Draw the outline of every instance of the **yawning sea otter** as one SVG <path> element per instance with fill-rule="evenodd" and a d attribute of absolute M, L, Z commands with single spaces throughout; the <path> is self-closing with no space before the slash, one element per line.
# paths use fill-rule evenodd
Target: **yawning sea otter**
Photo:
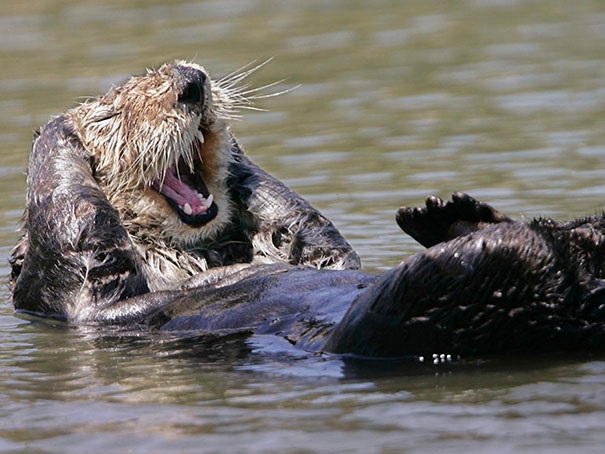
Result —
<path fill-rule="evenodd" d="M 380 277 L 360 272 L 358 257 L 334 226 L 307 202 L 250 161 L 228 129 L 229 120 L 247 99 L 237 85 L 246 71 L 214 82 L 199 65 L 177 61 L 136 77 L 48 122 L 35 138 L 28 169 L 28 187 L 23 236 L 11 255 L 13 304 L 17 310 L 62 319 L 74 324 L 108 324 L 148 326 L 169 330 L 236 330 L 281 335 L 300 348 L 375 356 L 391 356 L 445 352 L 459 354 L 601 348 L 605 339 L 605 286 L 603 282 L 604 219 L 600 216 L 561 224 L 542 219 L 531 223 L 515 222 L 487 205 L 460 193 L 447 203 L 431 196 L 423 208 L 398 210 L 398 225 L 429 248 Z"/>
<path fill-rule="evenodd" d="M 250 162 L 228 130 L 228 121 L 246 98 L 234 85 L 247 74 L 236 74 L 219 82 L 211 81 L 201 66 L 176 62 L 131 79 L 98 98 L 79 105 L 47 124 L 35 139 L 29 165 L 25 234 L 13 255 L 14 300 L 18 308 L 80 320 L 85 307 L 146 292 L 179 288 L 185 280 L 213 268 L 244 263 L 273 263 L 304 264 L 319 268 L 359 268 L 359 258 L 330 222 L 304 200 Z M 31 272 L 37 277 L 32 283 L 27 279 Z"/>

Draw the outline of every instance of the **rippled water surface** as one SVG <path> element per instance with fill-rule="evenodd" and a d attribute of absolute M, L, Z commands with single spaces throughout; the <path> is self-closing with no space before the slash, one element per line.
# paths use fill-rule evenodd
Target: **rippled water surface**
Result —
<path fill-rule="evenodd" d="M 100 93 L 132 74 L 175 58 L 194 60 L 218 77 L 252 62 L 275 58 L 250 80 L 254 87 L 280 80 L 275 91 L 300 86 L 286 95 L 257 101 L 262 112 L 249 112 L 232 127 L 254 160 L 304 195 L 333 220 L 361 255 L 367 270 L 384 271 L 421 248 L 395 228 L 394 213 L 398 205 L 419 205 L 427 194 L 465 190 L 516 217 L 550 216 L 563 219 L 602 211 L 605 188 L 605 5 L 592 0 L 513 1 L 493 0 L 329 1 L 261 0 L 193 1 L 110 1 L 3 0 L 0 17 L 0 274 L 8 275 L 7 256 L 18 235 L 16 231 L 24 202 L 24 171 L 33 130 L 83 98 Z M 273 338 L 178 339 L 146 333 L 97 333 L 14 317 L 4 285 L 0 288 L 0 319 L 0 451 L 5 452 L 539 452 L 598 451 L 605 443 L 605 357 L 483 358 L 434 364 L 431 357 L 422 362 L 363 362 L 297 352 Z"/>

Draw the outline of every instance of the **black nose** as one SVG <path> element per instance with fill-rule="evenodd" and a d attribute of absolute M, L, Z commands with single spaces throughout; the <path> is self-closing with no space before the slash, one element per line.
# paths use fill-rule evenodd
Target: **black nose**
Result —
<path fill-rule="evenodd" d="M 204 87 L 206 79 L 206 75 L 198 69 L 184 66 L 180 66 L 176 69 L 182 82 L 182 89 L 178 97 L 179 102 L 187 104 L 202 104 L 204 100 Z"/>

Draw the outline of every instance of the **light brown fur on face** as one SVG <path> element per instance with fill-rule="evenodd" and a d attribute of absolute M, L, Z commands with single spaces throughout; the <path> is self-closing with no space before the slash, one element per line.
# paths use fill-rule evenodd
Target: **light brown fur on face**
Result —
<path fill-rule="evenodd" d="M 95 177 L 109 201 L 118 211 L 123 223 L 144 260 L 144 267 L 150 275 L 157 276 L 157 282 L 149 282 L 152 289 L 172 288 L 184 279 L 208 269 L 209 265 L 204 257 L 190 251 L 213 243 L 230 224 L 233 213 L 232 203 L 229 199 L 227 183 L 229 164 L 232 159 L 231 138 L 228 128 L 235 109 L 248 102 L 235 86 L 242 74 L 222 80 L 226 87 L 212 80 L 200 65 L 175 60 L 141 76 L 135 76 L 101 96 L 74 107 L 66 113 L 84 147 L 90 155 Z M 202 179 L 218 210 L 215 217 L 201 226 L 186 224 L 157 188 L 162 185 L 170 168 L 176 169 L 176 177 L 181 180 L 181 171 L 196 172 Z M 193 103 L 178 100 L 186 89 L 188 78 L 183 74 L 193 74 L 203 79 L 202 101 Z"/>
<path fill-rule="evenodd" d="M 229 222 L 232 209 L 228 200 L 226 182 L 228 163 L 231 158 L 228 124 L 229 112 L 233 107 L 229 94 L 210 78 L 200 65 L 178 61 L 166 64 L 141 76 L 136 76 L 102 96 L 71 109 L 67 114 L 84 146 L 90 152 L 96 176 L 111 204 L 117 208 L 129 231 L 137 237 L 158 237 L 172 245 L 185 247 L 201 241 L 210 240 Z M 218 208 L 218 215 L 206 225 L 193 227 L 183 222 L 161 194 L 151 188 L 154 180 L 163 181 L 169 166 L 178 166 L 179 160 L 193 171 L 194 160 L 201 160 L 201 175 Z M 195 107 L 179 102 L 178 98 L 183 89 L 182 77 L 179 73 L 185 67 L 205 74 L 203 103 Z"/>
<path fill-rule="evenodd" d="M 49 311 L 74 314 L 74 294 L 82 295 L 81 301 L 128 297 L 142 292 L 177 289 L 190 278 L 220 267 L 243 266 L 259 263 L 283 263 L 340 269 L 359 266 L 359 258 L 332 224 L 306 201 L 252 162 L 229 131 L 229 124 L 241 109 L 251 109 L 251 99 L 277 95 L 260 92 L 276 84 L 250 89 L 241 82 L 264 64 L 245 68 L 213 81 L 201 66 L 176 60 L 128 80 L 95 99 L 87 101 L 48 122 L 35 137 L 28 167 L 28 199 L 24 221 L 24 234 L 10 259 L 13 266 L 11 281 L 16 293 L 24 295 L 21 307 L 39 307 L 42 300 Z M 74 285 L 66 285 L 63 276 L 33 284 L 27 280 L 44 268 L 52 277 L 62 267 L 68 269 Z M 83 216 L 74 216 L 84 205 L 92 209 Z M 56 262 L 46 262 L 49 251 L 56 255 Z M 23 280 L 19 281 L 24 266 L 26 270 Z M 66 219 L 67 225 L 54 225 Z"/>

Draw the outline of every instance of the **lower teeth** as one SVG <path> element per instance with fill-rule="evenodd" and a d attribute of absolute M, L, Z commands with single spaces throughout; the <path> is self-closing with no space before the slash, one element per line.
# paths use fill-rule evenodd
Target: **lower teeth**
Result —
<path fill-rule="evenodd" d="M 213 202 L 213 196 L 211 193 L 205 201 L 205 206 L 209 209 Z"/>

